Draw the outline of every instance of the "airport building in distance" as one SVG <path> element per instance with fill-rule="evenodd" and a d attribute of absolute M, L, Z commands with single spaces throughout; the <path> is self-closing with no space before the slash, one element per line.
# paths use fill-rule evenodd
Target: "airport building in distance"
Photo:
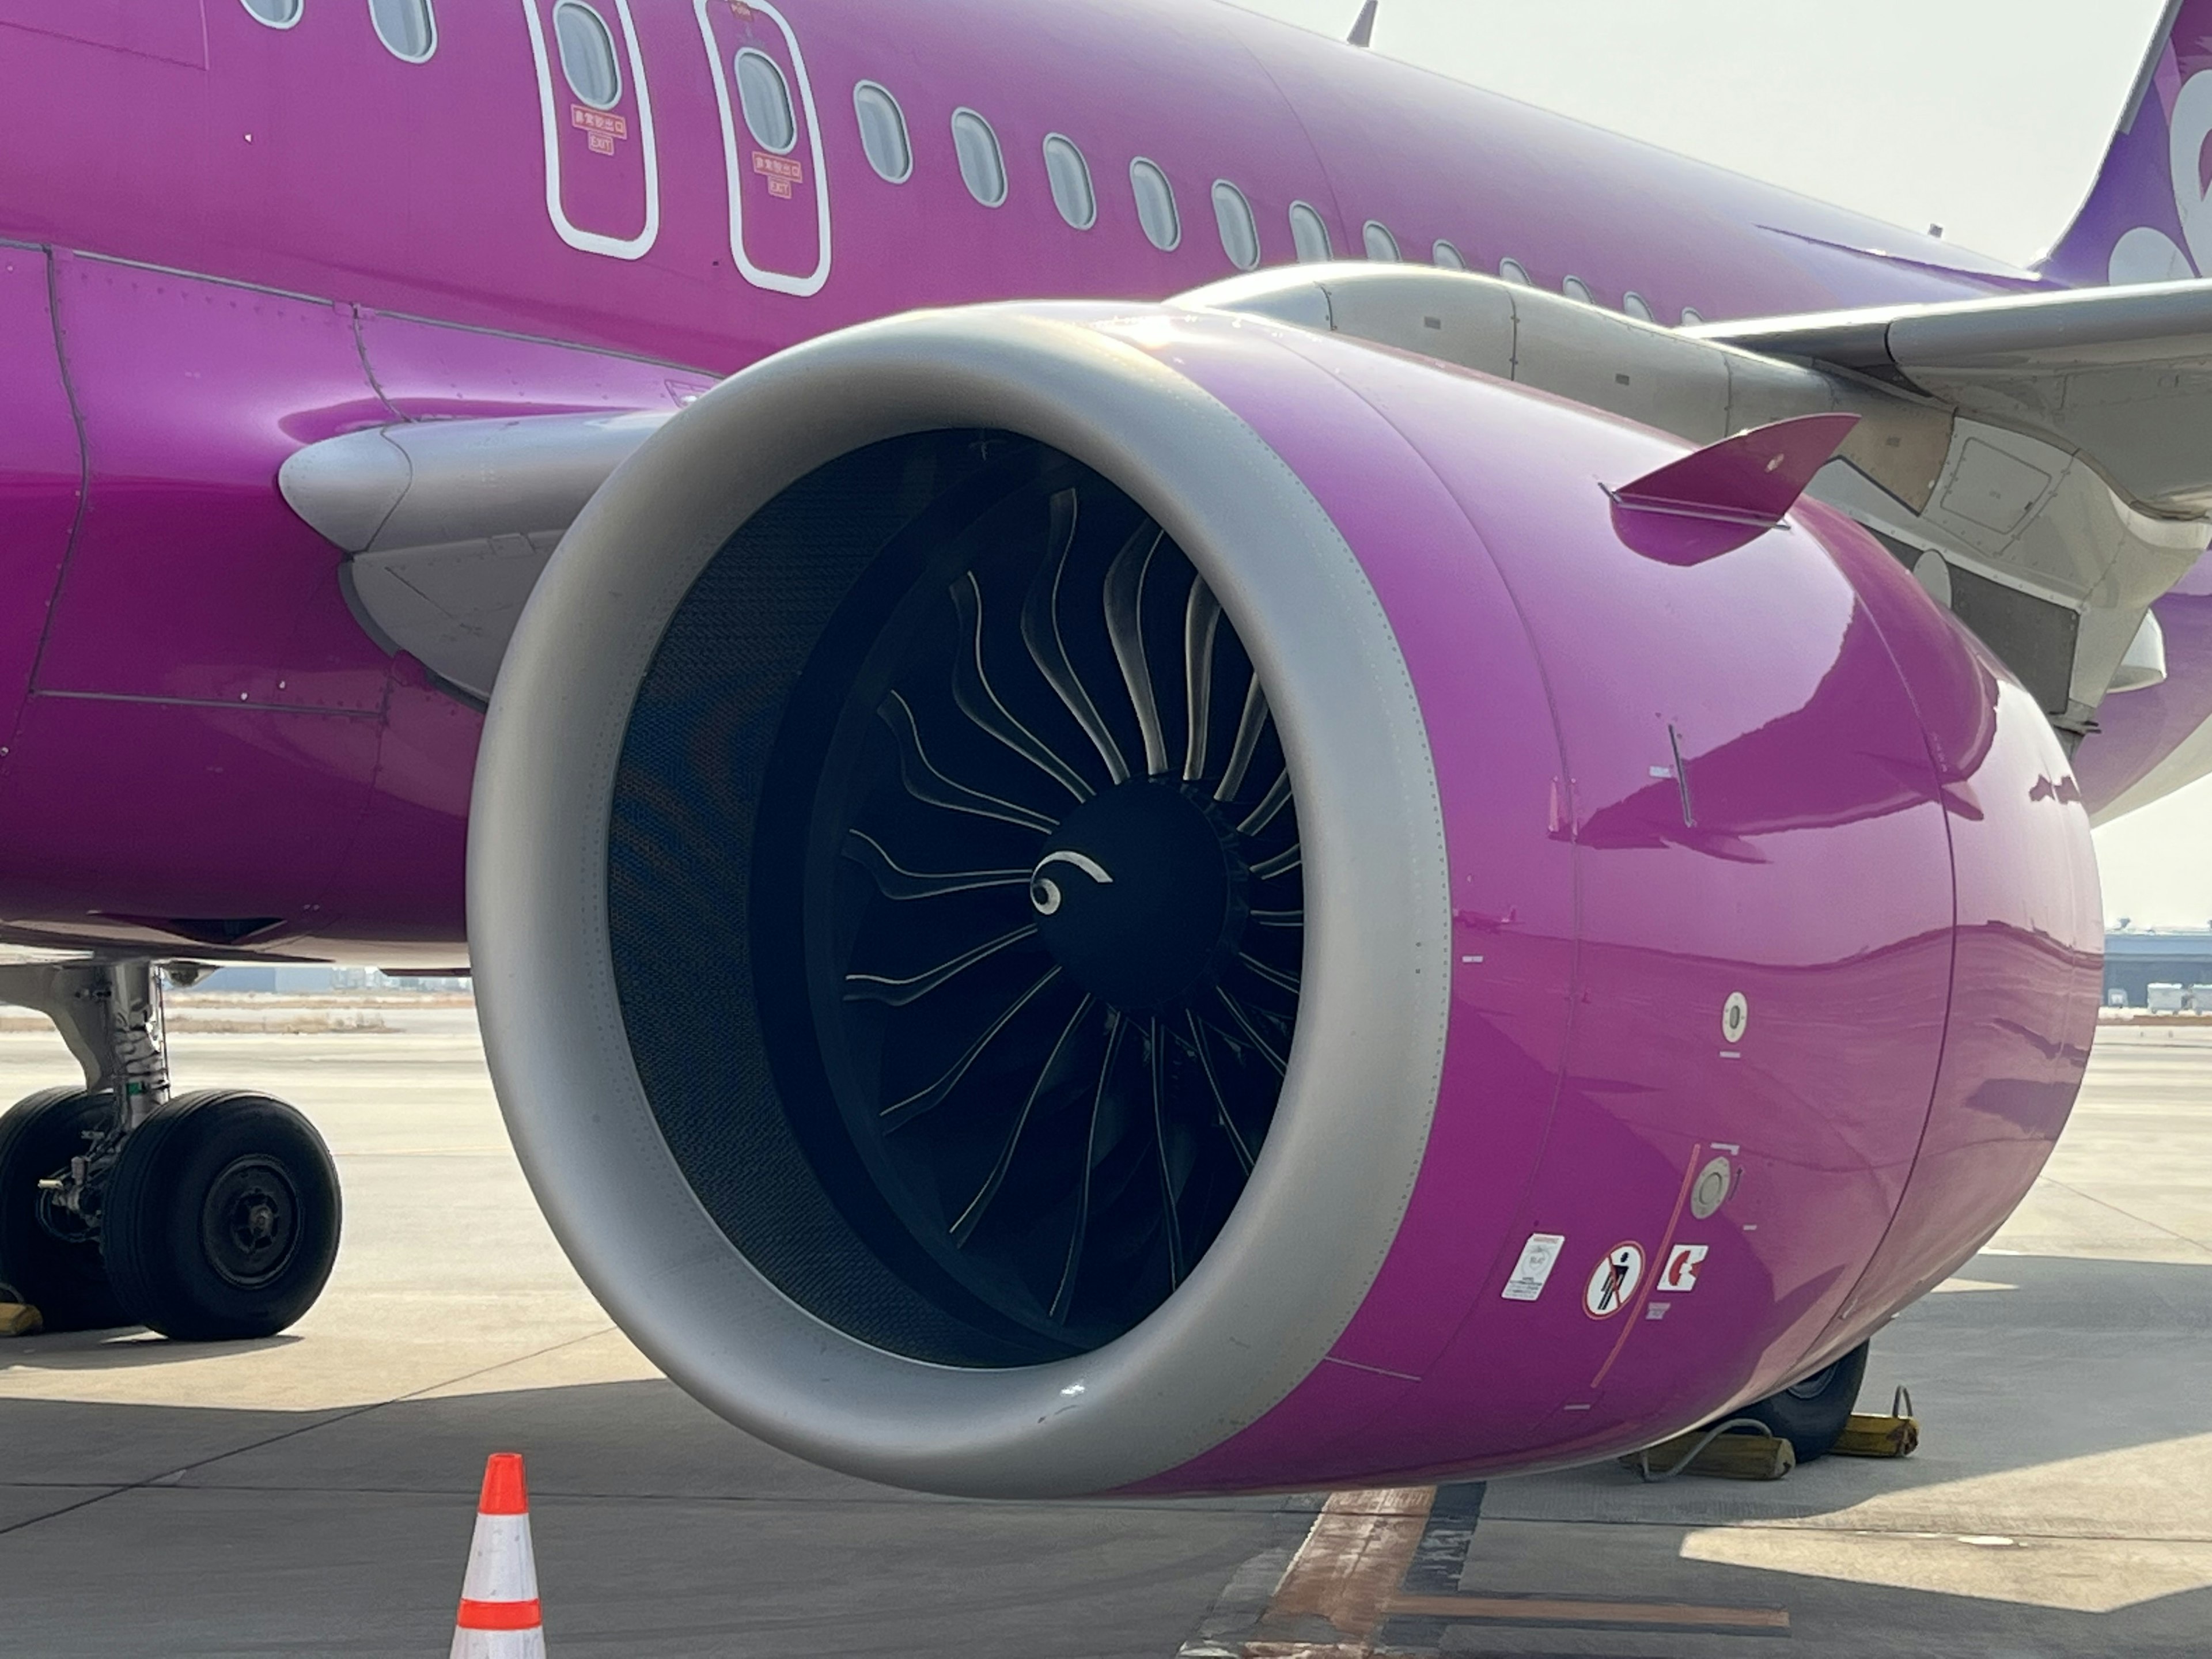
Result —
<path fill-rule="evenodd" d="M 2105 980 L 2106 1006 L 2171 1012 L 2191 1012 L 2212 1014 L 2212 927 L 2195 928 L 2135 928 L 2124 921 L 2106 935 Z"/>

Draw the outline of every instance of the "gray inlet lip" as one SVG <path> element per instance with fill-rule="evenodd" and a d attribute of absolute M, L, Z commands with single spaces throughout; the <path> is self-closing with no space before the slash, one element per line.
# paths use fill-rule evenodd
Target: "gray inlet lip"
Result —
<path fill-rule="evenodd" d="M 530 601 L 502 666 L 477 769 L 469 866 L 470 932 L 487 1048 L 502 1108 L 531 1183 L 579 1272 L 631 1338 L 687 1390 L 733 1423 L 792 1452 L 866 1478 L 963 1495 L 1039 1497 L 1106 1492 L 1171 1470 L 1261 1417 L 1322 1358 L 1367 1293 L 1401 1219 L 1435 1109 L 1449 1009 L 1449 897 L 1442 816 L 1425 732 L 1404 660 L 1369 581 L 1334 526 L 1288 466 L 1230 409 L 1103 326 L 1129 311 L 1067 306 L 984 307 L 907 316 L 826 337 L 749 369 L 681 413 L 624 463 L 576 520 Z M 1018 431 L 1073 455 L 1126 489 L 1190 556 L 1249 647 L 1268 692 L 1296 782 L 1308 884 L 1305 987 L 1289 1071 L 1264 1152 L 1225 1231 L 1184 1284 L 1139 1327 L 1089 1355 L 1027 1369 L 951 1370 L 879 1352 L 824 1324 L 779 1293 L 738 1253 L 699 1205 L 661 1137 L 631 1060 L 610 963 L 606 855 L 614 775 L 633 698 L 665 627 L 691 584 L 738 526 L 812 468 L 866 444 L 917 431 L 969 427 Z M 1180 328 L 1236 327 L 1178 313 Z"/>

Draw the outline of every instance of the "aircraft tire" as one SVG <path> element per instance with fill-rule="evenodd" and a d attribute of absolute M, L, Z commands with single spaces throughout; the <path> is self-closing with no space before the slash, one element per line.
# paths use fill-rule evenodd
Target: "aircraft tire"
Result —
<path fill-rule="evenodd" d="M 1856 1406 L 1868 1363 L 1871 1342 L 1863 1342 L 1830 1365 L 1782 1391 L 1742 1408 L 1732 1415 L 1761 1422 L 1778 1437 L 1790 1441 L 1799 1464 L 1826 1455 L 1841 1437 Z"/>
<path fill-rule="evenodd" d="M 129 1316 L 163 1334 L 182 1340 L 243 1340 L 272 1335 L 301 1318 L 319 1296 L 336 1259 L 342 1206 L 336 1170 L 322 1138 L 298 1110 L 275 1098 L 246 1091 L 212 1090 L 179 1096 L 155 1110 L 125 1141 L 107 1199 L 104 1247 L 117 1295 Z"/>
<path fill-rule="evenodd" d="M 56 1331 L 106 1328 L 127 1322 L 112 1289 L 98 1243 L 59 1237 L 43 1223 L 37 1181 L 58 1174 L 86 1149 L 88 1132 L 99 1130 L 112 1109 L 106 1098 L 64 1086 L 32 1094 L 0 1115 L 0 1281 L 40 1310 L 45 1330 Z"/>

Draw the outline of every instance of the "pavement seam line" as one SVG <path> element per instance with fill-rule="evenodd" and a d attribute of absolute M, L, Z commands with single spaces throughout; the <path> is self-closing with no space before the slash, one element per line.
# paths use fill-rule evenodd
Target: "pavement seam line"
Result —
<path fill-rule="evenodd" d="M 2100 1197 L 2087 1193 L 2063 1180 L 2045 1176 L 2041 1178 L 2079 1198 L 2203 1250 L 2212 1251 L 2212 1243 L 2179 1231 Z"/>
<path fill-rule="evenodd" d="M 517 1364 L 526 1363 L 605 1335 L 617 1328 L 611 1322 L 601 1328 L 530 1352 L 380 1401 L 336 1411 L 315 1420 L 139 1480 L 108 1487 L 66 1507 L 1 1527 L 0 1537 L 78 1511 L 125 1493 L 175 1485 L 185 1474 L 391 1407 L 416 1401 L 435 1391 Z"/>

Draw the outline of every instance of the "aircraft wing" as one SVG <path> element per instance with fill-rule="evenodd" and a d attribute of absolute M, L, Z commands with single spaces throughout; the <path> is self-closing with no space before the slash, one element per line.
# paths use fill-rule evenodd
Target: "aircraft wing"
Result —
<path fill-rule="evenodd" d="M 2192 281 L 1708 325 L 1685 331 L 1697 337 L 1750 351 L 1841 369 L 1923 395 L 1958 411 L 2059 444 L 2086 459 L 2127 503 L 2152 514 L 2194 519 L 2212 513 L 2212 282 Z"/>
<path fill-rule="evenodd" d="M 1879 532 L 1928 587 L 2015 670 L 2063 732 L 2086 733 L 2107 693 L 2158 683 L 2165 672 L 2162 640 L 2149 607 L 2195 566 L 2212 537 L 2212 282 L 2194 282 L 1739 321 L 1675 331 L 1492 277 L 1407 265 L 1348 264 L 1272 270 L 1194 291 L 1179 303 L 1254 313 L 1409 350 L 1520 382 L 1705 443 L 1778 419 L 1838 409 L 1861 422 L 1812 492 Z M 349 554 L 348 589 L 367 625 L 471 696 L 487 698 L 514 622 L 553 545 L 596 487 L 668 416 L 645 413 L 421 422 L 335 437 L 295 453 L 279 480 L 294 508 Z"/>

